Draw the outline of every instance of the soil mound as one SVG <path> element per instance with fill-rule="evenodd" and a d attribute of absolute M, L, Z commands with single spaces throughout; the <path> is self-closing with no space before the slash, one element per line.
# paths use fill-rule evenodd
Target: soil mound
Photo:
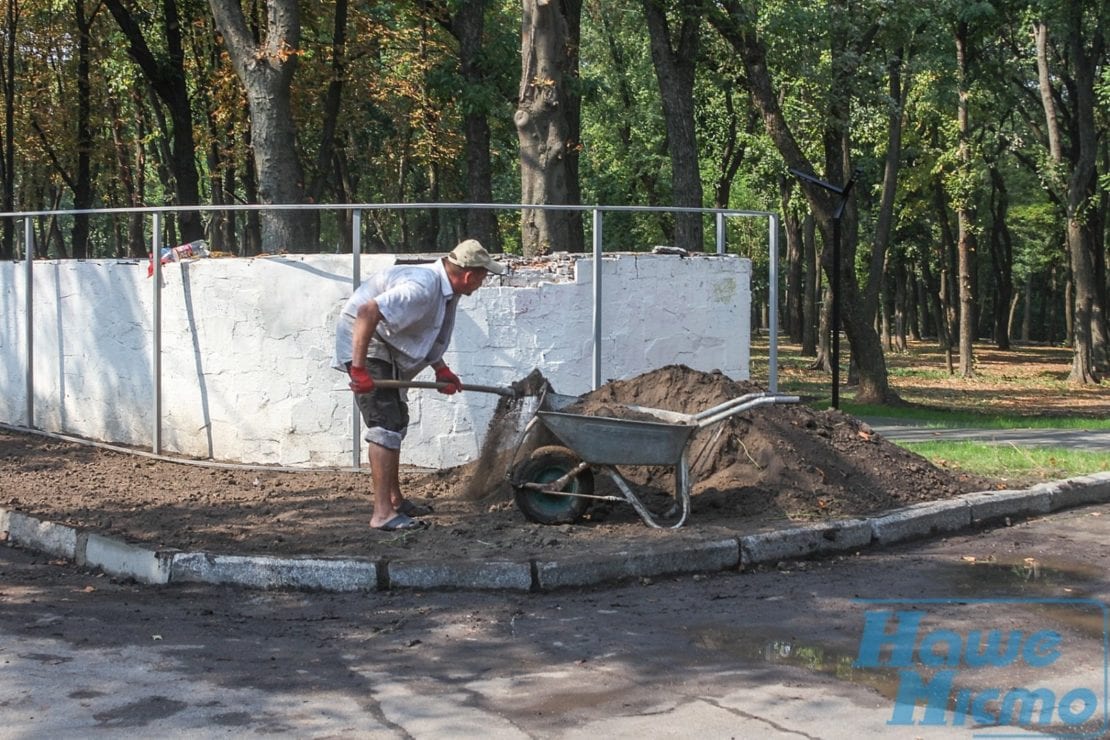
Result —
<path fill-rule="evenodd" d="M 880 437 L 859 419 L 835 410 L 817 411 L 800 404 L 777 404 L 752 408 L 697 432 L 688 444 L 694 511 L 710 510 L 739 516 L 777 510 L 791 519 L 859 515 L 989 487 L 987 482 L 939 469 L 927 460 Z M 694 415 L 742 395 L 766 390 L 751 383 L 733 381 L 721 372 L 700 372 L 681 365 L 670 365 L 627 380 L 614 381 L 581 398 L 580 413 L 612 411 L 618 404 L 635 405 Z M 621 470 L 640 484 L 668 486 L 668 469 Z"/>

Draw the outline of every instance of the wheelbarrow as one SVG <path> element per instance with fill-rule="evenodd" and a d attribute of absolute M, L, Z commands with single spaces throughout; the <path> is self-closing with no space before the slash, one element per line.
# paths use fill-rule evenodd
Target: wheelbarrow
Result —
<path fill-rule="evenodd" d="M 646 524 L 654 528 L 677 528 L 683 525 L 690 512 L 690 479 L 688 459 L 688 443 L 695 432 L 713 426 L 748 410 L 767 405 L 800 402 L 800 397 L 766 392 L 745 394 L 693 415 L 633 405 L 619 405 L 637 419 L 569 413 L 564 410 L 581 398 L 548 392 L 541 397 L 537 410 L 522 433 L 510 467 L 509 479 L 517 506 L 530 521 L 546 524 L 562 524 L 578 522 L 596 500 L 616 501 L 630 504 Z M 651 512 L 617 469 L 618 465 L 675 466 L 675 502 L 661 518 Z M 539 428 L 547 431 L 563 444 L 541 446 L 517 463 L 524 441 Z M 607 475 L 621 492 L 620 496 L 594 494 L 594 471 Z"/>

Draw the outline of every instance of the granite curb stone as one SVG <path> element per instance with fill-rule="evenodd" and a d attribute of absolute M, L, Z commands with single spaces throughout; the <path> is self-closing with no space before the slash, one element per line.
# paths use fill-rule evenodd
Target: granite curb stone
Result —
<path fill-rule="evenodd" d="M 343 592 L 374 590 L 378 588 L 378 563 L 366 560 L 313 558 L 281 558 L 261 556 L 218 555 L 200 552 L 174 554 L 170 577 L 172 582 L 200 582 L 216 584 L 226 583 L 261 589 L 277 589 L 286 588 Z"/>
<path fill-rule="evenodd" d="M 535 562 L 535 585 L 540 591 L 569 586 L 583 586 L 632 577 L 653 577 L 673 574 L 725 570 L 739 566 L 739 541 L 730 537 L 724 540 L 699 543 L 686 547 L 665 546 L 658 549 L 618 552 L 603 560 L 577 556 Z"/>
<path fill-rule="evenodd" d="M 870 544 L 872 537 L 871 522 L 861 519 L 847 519 L 830 522 L 783 529 L 740 537 L 741 567 L 809 557 L 818 553 L 829 553 L 861 548 Z"/>
<path fill-rule="evenodd" d="M 441 588 L 531 590 L 533 582 L 530 562 L 460 560 L 462 561 L 392 561 L 385 563 L 386 581 L 390 588 L 413 588 L 426 589 Z"/>
<path fill-rule="evenodd" d="M 969 504 L 972 524 L 981 523 L 1048 513 L 1051 509 L 1051 492 L 1047 490 L 1007 490 L 973 492 L 960 497 Z"/>
<path fill-rule="evenodd" d="M 1110 502 L 1110 472 L 1105 472 L 1072 478 L 1046 485 L 1052 486 L 1052 511 L 1086 504 Z"/>
<path fill-rule="evenodd" d="M 967 528 L 971 525 L 971 508 L 962 498 L 914 505 L 871 519 L 872 536 L 875 542 L 881 545 Z"/>
<path fill-rule="evenodd" d="M 0 540 L 149 584 L 192 582 L 235 585 L 260 589 L 297 589 L 341 592 L 382 590 L 389 588 L 434 588 L 548 590 L 571 586 L 587 586 L 634 577 L 651 577 L 684 573 L 711 572 L 841 552 L 874 544 L 883 545 L 972 527 L 977 524 L 1011 517 L 1017 519 L 1088 504 L 1110 503 L 1110 472 L 1035 485 L 1026 490 L 977 491 L 949 500 L 919 504 L 869 518 L 840 520 L 683 545 L 666 543 L 657 548 L 621 551 L 600 559 L 581 556 L 510 561 L 377 561 L 355 558 L 243 556 L 152 549 L 0 508 Z"/>

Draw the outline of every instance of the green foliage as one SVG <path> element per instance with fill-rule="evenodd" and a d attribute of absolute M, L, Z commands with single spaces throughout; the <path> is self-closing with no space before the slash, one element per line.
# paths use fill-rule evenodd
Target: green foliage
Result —
<path fill-rule="evenodd" d="M 1043 286 L 1049 274 L 1064 275 L 1062 208 L 1051 199 L 1069 174 L 1047 157 L 1030 29 L 1031 19 L 1044 16 L 1051 25 L 1053 63 L 1067 71 L 1061 19 L 1068 4 L 1018 0 L 901 2 L 872 0 L 741 3 L 755 18 L 775 89 L 798 146 L 823 177 L 831 110 L 846 109 L 849 152 L 847 166 L 863 170 L 856 194 L 861 246 L 872 243 L 888 142 L 889 68 L 899 58 L 906 95 L 903 144 L 891 250 L 915 266 L 925 261 L 935 275 L 947 267 L 940 234 L 958 205 L 989 214 L 990 172 L 1000 172 L 1007 188 L 1015 280 Z M 302 34 L 293 89 L 299 157 L 309 180 L 322 181 L 322 200 L 368 202 L 463 201 L 468 196 L 465 124 L 468 116 L 484 116 L 489 128 L 490 184 L 495 202 L 516 203 L 520 198 L 518 139 L 513 118 L 521 68 L 521 4 L 508 0 L 486 2 L 481 46 L 466 76 L 451 21 L 473 5 L 459 0 L 385 1 L 350 4 L 344 45 L 335 59 L 335 3 L 301 2 Z M 672 203 L 669 148 L 640 0 L 587 0 L 582 5 L 578 90 L 581 94 L 580 185 L 584 203 L 666 206 Z M 16 42 L 18 53 L 13 131 L 14 201 L 22 209 L 72 205 L 76 147 L 76 34 L 72 1 L 21 0 Z M 110 14 L 102 7 L 92 20 L 92 168 L 97 206 L 173 203 L 177 194 L 169 158 L 173 131 L 165 107 L 127 51 L 128 43 Z M 695 88 L 698 153 L 707 207 L 719 184 L 728 208 L 752 210 L 808 209 L 796 192 L 786 205 L 781 187 L 792 182 L 747 94 L 743 61 L 708 22 L 702 26 Z M 206 1 L 177 0 L 185 48 L 182 63 L 193 111 L 195 157 L 204 200 L 225 203 L 249 201 L 250 127 L 244 93 L 219 42 Z M 368 248 L 416 248 L 461 232 L 463 214 L 373 214 L 366 215 Z M 670 215 L 612 212 L 605 219 L 606 249 L 637 250 L 668 242 L 674 225 Z M 973 131 L 961 156 L 956 128 L 957 84 L 954 32 L 958 22 L 969 24 L 972 53 L 966 85 Z M 729 219 L 728 248 L 756 260 L 755 290 L 765 291 L 766 225 L 755 220 Z M 153 0 L 128 0 L 162 72 L 175 73 L 166 45 L 165 4 Z M 329 88 L 338 75 L 342 86 L 331 156 L 320 158 Z M 93 222 L 93 245 L 99 255 L 121 252 L 120 223 Z M 1110 123 L 1110 68 L 1099 58 L 1096 113 L 1101 131 Z M 514 250 L 519 242 L 519 216 L 508 210 L 497 214 L 504 248 Z M 320 217 L 321 249 L 340 249 L 342 226 L 331 217 Z M 980 250 L 982 296 L 991 293 L 988 253 Z M 865 281 L 871 263 L 865 247 L 856 252 L 857 277 Z M 1097 2 L 1081 0 L 1085 33 L 1092 29 Z M 243 7 L 255 24 L 265 23 L 265 2 Z M 64 255 L 68 223 L 49 249 Z M 1110 188 L 1110 173 L 1098 171 L 1102 195 Z M 977 226 L 985 237 L 994 225 L 984 216 Z M 1103 136 L 1098 166 L 1105 167 L 1108 143 Z M 713 224 L 706 223 L 706 248 L 713 248 Z M 138 192 L 133 196 L 124 185 L 125 169 Z M 1063 300 L 1045 293 L 1043 302 Z"/>

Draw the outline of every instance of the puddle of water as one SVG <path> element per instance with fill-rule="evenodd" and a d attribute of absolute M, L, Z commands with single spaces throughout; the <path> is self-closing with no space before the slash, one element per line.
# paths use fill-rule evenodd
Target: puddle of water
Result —
<path fill-rule="evenodd" d="M 1102 584 L 1107 575 L 1093 564 L 1054 558 L 1019 557 L 978 559 L 969 557 L 959 562 L 942 564 L 937 567 L 938 580 L 950 586 L 952 597 L 1086 599 L 1090 598 L 1092 584 Z M 1103 611 L 1089 604 L 1032 603 L 1026 607 L 1051 620 L 1068 626 L 1088 636 L 1101 638 L 1107 626 Z"/>
<path fill-rule="evenodd" d="M 992 596 L 1003 590 L 1007 596 L 1070 598 L 1085 598 L 1086 592 L 1083 586 L 1103 580 L 1105 573 L 1091 564 L 1061 559 L 1012 556 L 1007 558 L 990 557 L 982 559 L 969 556 L 957 563 L 939 565 L 940 576 L 958 592 L 952 596 Z"/>
<path fill-rule="evenodd" d="M 899 680 L 898 670 L 877 668 L 860 669 L 852 667 L 857 656 L 856 647 L 842 649 L 773 637 L 747 630 L 722 627 L 702 629 L 696 632 L 693 639 L 694 645 L 720 656 L 725 655 L 753 665 L 768 664 L 796 667 L 874 689 L 887 698 L 892 699 L 897 695 Z"/>

